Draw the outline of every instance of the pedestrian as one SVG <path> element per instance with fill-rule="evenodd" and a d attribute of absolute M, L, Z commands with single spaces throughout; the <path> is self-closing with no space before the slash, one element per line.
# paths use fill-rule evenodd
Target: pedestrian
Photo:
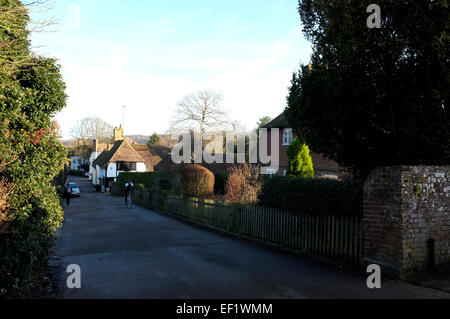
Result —
<path fill-rule="evenodd" d="M 69 183 L 67 183 L 66 187 L 65 185 L 64 194 L 64 198 L 65 196 L 67 206 L 71 205 L 70 204 L 71 195 L 72 191 Z"/>

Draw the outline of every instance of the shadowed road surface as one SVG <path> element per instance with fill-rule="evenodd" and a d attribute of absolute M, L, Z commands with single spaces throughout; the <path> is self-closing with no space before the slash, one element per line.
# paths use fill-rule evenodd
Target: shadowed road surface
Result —
<path fill-rule="evenodd" d="M 71 206 L 65 209 L 65 224 L 58 232 L 58 243 L 51 263 L 58 288 L 58 298 L 180 298 L 184 299 L 211 298 L 385 298 L 449 298 L 450 294 L 399 282 L 382 280 L 382 289 L 368 290 L 364 276 L 347 272 L 335 266 L 328 266 L 302 257 L 289 254 L 249 242 L 200 229 L 140 207 L 125 208 L 122 199 L 95 192 L 86 179 L 72 178 L 71 182 L 80 184 L 82 198 L 72 200 Z M 66 266 L 77 263 L 81 269 L 81 289 L 68 289 L 66 285 Z"/>

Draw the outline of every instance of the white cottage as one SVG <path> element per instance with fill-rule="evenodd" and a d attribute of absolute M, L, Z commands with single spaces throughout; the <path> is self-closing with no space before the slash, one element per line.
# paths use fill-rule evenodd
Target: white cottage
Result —
<path fill-rule="evenodd" d="M 123 135 L 123 128 L 122 127 L 114 129 L 115 142 L 110 150 L 104 150 L 92 163 L 93 170 L 92 181 L 94 185 L 100 185 L 104 188 L 108 187 L 113 182 L 117 180 L 117 178 L 121 172 L 146 172 L 151 170 L 154 168 L 149 166 L 144 159 L 135 148 L 126 141 Z"/>

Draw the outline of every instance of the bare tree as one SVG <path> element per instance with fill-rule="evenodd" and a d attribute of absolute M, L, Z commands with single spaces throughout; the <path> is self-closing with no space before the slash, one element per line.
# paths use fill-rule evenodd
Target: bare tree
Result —
<path fill-rule="evenodd" d="M 98 117 L 92 117 L 90 118 L 85 118 L 76 122 L 76 123 L 72 128 L 70 132 L 71 136 L 80 140 L 89 142 L 97 138 L 100 142 L 109 143 L 113 138 L 113 126 Z"/>
<path fill-rule="evenodd" d="M 227 112 L 220 106 L 223 98 L 220 93 L 210 90 L 204 89 L 185 97 L 180 101 L 179 101 L 176 109 L 176 113 L 170 124 L 172 131 L 188 130 L 189 129 L 199 130 L 203 136 L 207 129 L 219 129 L 223 127 L 227 124 Z"/>

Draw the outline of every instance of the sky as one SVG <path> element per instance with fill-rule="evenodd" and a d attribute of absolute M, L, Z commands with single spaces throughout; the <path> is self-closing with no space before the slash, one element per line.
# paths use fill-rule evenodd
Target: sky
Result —
<path fill-rule="evenodd" d="M 222 105 L 228 112 L 231 120 L 240 122 L 248 129 L 254 128 L 258 119 L 264 116 L 277 117 L 286 106 L 286 97 L 292 76 L 301 63 L 308 63 L 312 52 L 311 46 L 302 35 L 296 0 L 230 0 L 226 1 L 210 0 L 145 0 L 83 0 L 75 1 L 57 0 L 50 11 L 44 14 L 37 11 L 32 12 L 32 20 L 41 20 L 47 16 L 55 17 L 58 21 L 45 32 L 34 33 L 31 37 L 33 49 L 36 53 L 58 59 L 67 88 L 68 99 L 66 108 L 56 116 L 65 138 L 70 138 L 70 129 L 76 121 L 85 117 L 98 116 L 114 126 L 122 124 L 122 106 L 126 104 L 124 129 L 126 135 L 150 135 L 155 132 L 164 133 L 169 127 L 169 121 L 174 114 L 177 102 L 185 96 L 201 89 L 210 89 L 220 92 L 224 98 Z"/>

